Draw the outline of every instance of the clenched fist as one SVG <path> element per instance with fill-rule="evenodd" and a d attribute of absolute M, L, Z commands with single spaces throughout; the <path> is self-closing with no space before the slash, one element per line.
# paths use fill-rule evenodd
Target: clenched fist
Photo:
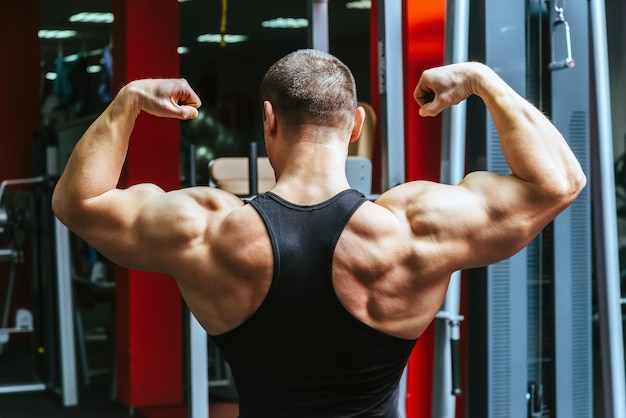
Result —
<path fill-rule="evenodd" d="M 482 64 L 474 62 L 468 62 L 438 67 L 424 71 L 414 91 L 414 97 L 420 107 L 419 112 L 421 116 L 435 116 L 445 109 L 451 106 L 459 103 L 471 95 L 477 93 L 477 82 L 491 70 Z"/>
<path fill-rule="evenodd" d="M 192 119 L 198 116 L 198 109 L 201 105 L 201 101 L 185 79 L 142 79 L 130 83 L 124 87 L 125 93 L 132 94 L 134 103 L 138 106 L 138 110 L 142 110 L 150 114 L 161 117 L 184 119 Z"/>

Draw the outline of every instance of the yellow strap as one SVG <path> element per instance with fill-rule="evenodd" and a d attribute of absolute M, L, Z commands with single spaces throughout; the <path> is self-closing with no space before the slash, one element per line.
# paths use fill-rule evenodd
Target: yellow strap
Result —
<path fill-rule="evenodd" d="M 222 11 L 221 22 L 221 26 L 220 30 L 221 36 L 220 46 L 224 47 L 226 44 L 224 37 L 226 31 L 227 19 L 227 6 L 228 0 L 222 0 Z"/>

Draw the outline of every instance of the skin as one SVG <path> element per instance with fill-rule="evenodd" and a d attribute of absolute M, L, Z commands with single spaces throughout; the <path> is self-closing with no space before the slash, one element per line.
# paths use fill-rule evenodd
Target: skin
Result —
<path fill-rule="evenodd" d="M 487 172 L 471 172 L 456 186 L 416 180 L 384 192 L 376 202 L 366 202 L 357 210 L 340 237 L 333 260 L 333 283 L 339 299 L 354 316 L 377 330 L 408 340 L 419 336 L 432 321 L 445 296 L 451 274 L 457 270 L 486 265 L 510 257 L 529 243 L 553 218 L 574 201 L 587 182 L 579 164 L 558 130 L 537 110 L 502 81 L 490 68 L 478 63 L 461 63 L 425 71 L 413 92 L 422 117 L 431 117 L 474 94 L 482 98 L 493 117 L 503 152 L 513 174 L 502 176 Z M 266 228 L 256 211 L 233 195 L 214 188 L 202 187 L 166 192 L 148 183 L 121 190 L 117 185 L 135 120 L 141 110 L 159 117 L 187 119 L 196 118 L 200 100 L 184 80 L 141 80 L 127 84 L 79 141 L 53 194 L 53 210 L 60 220 L 109 259 L 125 267 L 167 273 L 173 276 L 192 312 L 210 335 L 217 335 L 237 327 L 255 312 L 269 290 L 273 269 L 272 250 Z M 344 170 L 348 144 L 358 138 L 364 118 L 363 108 L 356 109 L 353 127 L 345 129 L 307 125 L 286 128 L 270 102 L 263 103 L 265 145 L 277 179 L 272 192 L 296 204 L 308 205 L 321 202 L 349 187 Z"/>

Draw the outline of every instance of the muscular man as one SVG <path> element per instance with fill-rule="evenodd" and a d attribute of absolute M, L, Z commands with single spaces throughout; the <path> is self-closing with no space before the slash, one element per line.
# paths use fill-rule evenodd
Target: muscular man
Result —
<path fill-rule="evenodd" d="M 399 379 L 415 341 L 432 321 L 444 298 L 452 271 L 486 265 L 511 256 L 527 245 L 540 230 L 574 200 L 587 182 L 576 159 L 557 129 L 539 112 L 502 81 L 490 68 L 478 63 L 457 64 L 425 71 L 414 92 L 422 116 L 433 116 L 474 94 L 482 98 L 493 118 L 512 174 L 503 176 L 487 172 L 471 172 L 457 186 L 421 181 L 406 183 L 383 193 L 376 202 L 368 201 L 349 187 L 344 170 L 348 144 L 358 138 L 364 117 L 363 108 L 358 108 L 353 77 L 346 66 L 328 54 L 305 49 L 288 55 L 269 68 L 261 87 L 266 148 L 277 179 L 275 187 L 249 204 L 224 191 L 202 187 L 167 192 L 147 183 L 122 190 L 116 187 L 135 119 L 142 110 L 160 117 L 194 118 L 201 101 L 184 80 L 138 80 L 127 85 L 79 141 L 55 190 L 52 207 L 60 220 L 111 260 L 126 267 L 169 273 L 177 282 L 184 299 L 200 323 L 215 340 L 231 366 L 239 392 L 241 417 L 395 417 Z"/>

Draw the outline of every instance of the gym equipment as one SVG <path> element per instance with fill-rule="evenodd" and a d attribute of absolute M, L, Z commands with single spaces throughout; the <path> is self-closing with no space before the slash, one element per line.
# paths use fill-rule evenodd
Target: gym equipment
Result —
<path fill-rule="evenodd" d="M 574 203 L 553 221 L 553 253 L 552 268 L 554 277 L 551 300 L 549 288 L 543 287 L 539 295 L 544 304 L 542 308 L 543 323 L 539 325 L 539 330 L 553 329 L 554 349 L 553 366 L 546 362 L 537 367 L 536 381 L 550 400 L 549 393 L 553 392 L 552 410 L 561 417 L 593 417 L 593 368 L 592 295 L 593 283 L 591 238 L 592 232 L 591 191 L 587 187 Z M 590 91 L 590 68 L 588 24 L 589 20 L 588 5 L 574 2 L 568 2 L 568 13 L 572 28 L 570 44 L 576 59 L 576 66 L 571 62 L 562 71 L 551 71 L 547 82 L 551 84 L 550 107 L 545 109 L 558 129 L 562 132 L 587 175 L 590 173 L 591 126 Z M 548 231 L 540 248 L 540 262 L 545 270 L 550 262 Z M 549 336 L 539 338 L 537 358 L 550 356 L 545 348 Z M 558 0 L 550 11 L 552 19 L 561 19 L 563 11 Z M 551 366 L 556 372 L 553 384 L 545 384 L 550 382 Z M 570 87 L 578 85 L 582 92 Z"/>
<path fill-rule="evenodd" d="M 572 68 L 576 65 L 572 57 L 571 39 L 570 28 L 568 23 L 564 16 L 565 6 L 565 0 L 559 5 L 559 1 L 557 0 L 554 5 L 554 8 L 556 15 L 552 25 L 552 44 L 551 42 L 552 58 L 548 68 L 553 71 L 561 69 Z M 563 60 L 558 60 L 556 55 L 557 37 L 558 28 L 563 28 L 565 37 L 566 51 L 566 56 Z"/>
<path fill-rule="evenodd" d="M 311 23 L 309 33 L 309 43 L 313 49 L 329 52 L 328 0 L 309 0 L 308 10 L 309 12 L 309 20 Z"/>
<path fill-rule="evenodd" d="M 452 274 L 445 300 L 441 309 L 436 316 L 435 353 L 435 371 L 433 393 L 433 417 L 455 417 L 456 397 L 462 395 L 460 360 L 460 324 L 464 317 L 460 314 L 461 294 L 461 274 L 458 270 Z M 441 182 L 447 184 L 458 184 L 465 176 L 465 141 L 467 100 L 445 111 L 443 115 Z M 446 11 L 446 27 L 445 64 L 466 62 L 468 57 L 469 15 L 469 0 L 448 0 Z"/>
<path fill-rule="evenodd" d="M 209 162 L 209 186 L 220 188 L 247 199 L 252 196 L 268 191 L 275 183 L 274 172 L 267 157 L 248 158 L 244 157 L 220 157 Z M 365 195 L 371 197 L 372 179 L 372 164 L 370 159 L 359 157 L 348 157 L 346 161 L 346 173 L 349 185 Z M 250 181 L 247 173 L 256 173 L 256 180 Z"/>
<path fill-rule="evenodd" d="M 52 216 L 49 203 L 51 187 L 43 191 L 38 191 L 36 199 L 33 194 L 18 190 L 11 198 L 7 186 L 26 185 L 43 188 L 49 183 L 45 176 L 24 179 L 6 180 L 0 183 L 0 242 L 7 244 L 7 248 L 0 249 L 0 261 L 7 261 L 11 263 L 7 290 L 0 328 L 0 345 L 8 343 L 11 334 L 22 332 L 33 332 L 37 330 L 37 324 L 41 323 L 40 332 L 44 335 L 42 345 L 45 349 L 48 367 L 44 377 L 39 381 L 23 384 L 10 384 L 0 386 L 0 394 L 19 393 L 48 390 L 61 393 L 63 406 L 75 406 L 78 402 L 75 367 L 73 307 L 71 284 L 70 257 L 68 230 Z M 42 286 L 44 314 L 37 317 L 38 313 L 18 309 L 14 327 L 7 328 L 10 307 L 15 279 L 15 264 L 21 259 L 22 249 L 27 235 L 36 226 L 54 240 L 54 244 L 44 248 L 47 244 L 38 242 L 33 248 L 33 256 L 39 264 L 33 272 Z M 51 260 L 48 253 L 54 254 L 55 260 Z M 62 371 L 57 374 L 57 364 Z M 39 204 L 35 210 L 35 198 Z"/>
<path fill-rule="evenodd" d="M 193 418 L 204 418 L 209 416 L 209 387 L 208 372 L 209 368 L 208 363 L 208 337 L 206 332 L 199 323 L 193 314 L 185 307 L 186 314 L 185 316 L 186 324 L 185 331 L 187 339 L 187 387 L 189 388 L 187 393 L 188 417 Z M 191 144 L 189 148 L 189 186 L 193 187 L 197 186 L 195 157 L 196 153 L 195 145 Z"/>
<path fill-rule="evenodd" d="M 405 182 L 404 139 L 404 98 L 405 92 L 403 84 L 402 29 L 402 2 L 391 0 L 379 0 L 379 74 L 382 164 L 382 187 L 384 191 Z"/>
<path fill-rule="evenodd" d="M 616 183 L 616 199 L 617 215 L 618 217 L 626 219 L 626 150 L 615 160 L 615 166 L 614 170 Z M 624 135 L 624 144 L 626 148 L 626 135 Z"/>
<path fill-rule="evenodd" d="M 468 365 L 469 378 L 472 384 L 468 415 L 486 417 L 593 417 L 592 331 L 591 298 L 591 214 L 590 191 L 587 187 L 572 205 L 561 214 L 526 248 L 514 256 L 497 264 L 468 272 L 469 288 L 469 356 L 472 360 Z M 588 17 L 587 4 L 568 2 L 572 54 L 576 56 L 576 66 L 553 72 L 550 43 L 553 39 L 553 22 L 558 19 L 561 7 L 541 0 L 504 2 L 487 0 L 471 18 L 472 34 L 478 34 L 470 38 L 470 58 L 484 61 L 517 91 L 549 116 L 563 134 L 581 163 L 584 171 L 589 174 L 590 111 L 589 104 Z M 474 133 L 468 146 L 468 164 L 470 169 L 486 169 L 503 175 L 510 171 L 501 152 L 493 122 L 481 106 L 474 106 L 469 103 L 468 129 Z"/>
<path fill-rule="evenodd" d="M 598 289 L 598 299 L 603 385 L 605 415 L 617 418 L 626 418 L 626 392 L 622 306 L 623 301 L 621 297 L 615 192 L 615 181 L 612 133 L 611 104 L 609 80 L 607 34 L 604 0 L 590 0 L 591 39 L 593 47 L 593 61 L 595 77 L 596 107 L 598 134 L 595 146 L 597 153 L 595 161 L 595 176 L 592 180 L 595 231 L 600 239 L 596 240 L 596 273 Z"/>
<path fill-rule="evenodd" d="M 11 333 L 18 332 L 32 332 L 32 325 L 29 330 L 18 325 L 14 328 L 8 328 L 11 304 L 14 294 L 17 264 L 22 261 L 23 246 L 27 235 L 32 229 L 32 223 L 33 204 L 32 195 L 22 190 L 18 190 L 13 198 L 8 190 L 6 190 L 7 186 L 26 184 L 39 181 L 40 179 L 21 179 L 17 180 L 6 180 L 0 183 L 0 241 L 6 248 L 0 249 L 0 261 L 5 261 L 9 263 L 9 272 L 2 313 L 0 320 L 0 353 L 2 353 L 3 345 L 8 343 Z M 16 324 L 21 323 L 20 318 L 16 318 Z"/>

